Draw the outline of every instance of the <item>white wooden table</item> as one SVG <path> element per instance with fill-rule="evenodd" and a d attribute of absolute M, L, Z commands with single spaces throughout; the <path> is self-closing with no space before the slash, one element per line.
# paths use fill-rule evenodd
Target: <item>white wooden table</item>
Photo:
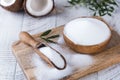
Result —
<path fill-rule="evenodd" d="M 18 35 L 20 31 L 26 31 L 32 34 L 34 34 L 54 27 L 57 26 L 61 25 L 66 23 L 72 19 L 76 18 L 77 17 L 84 16 L 88 16 L 92 15 L 92 12 L 89 10 L 85 8 L 64 7 L 65 5 L 69 5 L 67 2 L 67 0 L 55 0 L 55 4 L 56 8 L 54 10 L 50 15 L 40 18 L 33 18 L 23 12 L 15 13 L 14 13 L 7 11 L 0 7 L 0 80 L 26 80 L 26 79 L 13 54 L 12 55 L 11 46 L 12 42 L 18 40 Z M 120 64 L 116 64 L 108 68 L 90 75 L 84 77 L 79 80 L 120 80 Z M 120 33 L 120 8 L 118 8 L 111 17 L 109 16 L 104 16 L 103 18 L 115 29 Z"/>

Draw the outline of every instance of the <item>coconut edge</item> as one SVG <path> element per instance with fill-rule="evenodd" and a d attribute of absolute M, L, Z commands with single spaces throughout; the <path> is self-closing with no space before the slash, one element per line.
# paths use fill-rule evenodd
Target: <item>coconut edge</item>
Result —
<path fill-rule="evenodd" d="M 26 7 L 26 4 L 27 0 L 24 0 L 23 5 L 24 11 L 29 15 L 35 18 L 40 17 L 42 17 L 49 14 L 53 11 L 55 7 L 55 3 L 54 0 L 52 0 L 53 2 L 53 6 L 51 10 L 47 13 L 41 16 L 37 16 L 33 15 L 30 13 L 29 12 Z"/>
<path fill-rule="evenodd" d="M 22 10 L 23 0 L 16 0 L 12 5 L 8 6 L 3 6 L 1 3 L 0 6 L 9 11 L 13 12 L 17 12 L 21 10 Z"/>

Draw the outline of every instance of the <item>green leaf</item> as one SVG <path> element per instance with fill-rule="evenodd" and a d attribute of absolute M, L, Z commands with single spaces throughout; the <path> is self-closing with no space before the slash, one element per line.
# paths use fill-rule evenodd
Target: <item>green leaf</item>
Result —
<path fill-rule="evenodd" d="M 99 15 L 102 16 L 106 15 L 106 13 L 101 11 L 99 11 Z"/>
<path fill-rule="evenodd" d="M 109 10 L 111 12 L 113 12 L 114 11 L 114 7 L 111 7 L 110 5 Z"/>
<path fill-rule="evenodd" d="M 69 1 L 68 1 L 71 5 L 75 5 L 75 2 Z"/>
<path fill-rule="evenodd" d="M 114 0 L 109 2 L 110 4 L 118 6 L 118 5 Z"/>
<path fill-rule="evenodd" d="M 94 11 L 96 10 L 90 7 L 89 8 L 90 10 Z"/>
<path fill-rule="evenodd" d="M 45 38 L 41 38 L 47 42 L 52 43 L 57 43 L 53 41 Z"/>
<path fill-rule="evenodd" d="M 99 10 L 99 15 L 102 16 L 101 10 L 100 12 Z"/>
<path fill-rule="evenodd" d="M 114 13 L 115 7 L 116 5 L 118 7 L 117 1 L 115 0 L 68 0 L 69 3 L 74 6 L 76 5 L 80 5 L 88 8 L 93 11 L 94 11 L 95 14 L 98 14 L 101 16 L 107 15 L 107 13 L 110 17 L 110 13 L 111 15 L 113 11 Z M 97 13 L 95 13 L 95 12 L 96 12 Z"/>
<path fill-rule="evenodd" d="M 45 32 L 41 34 L 41 36 L 45 36 L 49 34 L 52 30 L 49 30 L 45 31 Z"/>
<path fill-rule="evenodd" d="M 96 12 L 92 15 L 95 16 L 96 16 Z"/>
<path fill-rule="evenodd" d="M 109 13 L 106 13 L 110 16 L 113 16 Z"/>
<path fill-rule="evenodd" d="M 51 39 L 59 37 L 59 35 L 54 35 L 49 37 L 46 39 Z"/>

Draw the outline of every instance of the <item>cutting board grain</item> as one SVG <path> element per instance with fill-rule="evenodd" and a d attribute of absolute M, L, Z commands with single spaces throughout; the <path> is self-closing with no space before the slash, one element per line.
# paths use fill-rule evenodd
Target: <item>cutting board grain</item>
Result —
<path fill-rule="evenodd" d="M 112 38 L 109 44 L 106 49 L 102 52 L 97 54 L 91 55 L 95 60 L 94 64 L 93 64 L 88 68 L 84 68 L 77 70 L 72 74 L 63 78 L 62 80 L 75 80 L 79 79 L 79 78 L 89 74 L 92 73 L 93 73 L 106 68 L 113 65 L 114 64 L 116 64 L 120 62 L 120 37 L 117 32 L 113 30 L 112 33 Z M 31 56 L 35 53 L 34 52 L 30 46 L 26 45 L 23 43 L 19 41 L 16 41 L 12 46 L 12 50 L 14 54 L 15 55 L 17 60 L 24 72 L 28 80 L 37 80 L 35 74 L 34 76 L 33 70 L 36 69 L 36 65 L 35 67 L 34 64 L 31 60 Z M 52 29 L 52 33 L 48 35 L 57 34 L 62 34 L 63 30 L 63 26 L 62 26 Z M 39 37 L 39 35 L 42 33 L 38 33 L 38 34 L 33 35 L 34 38 L 39 41 L 40 40 L 42 40 Z"/>

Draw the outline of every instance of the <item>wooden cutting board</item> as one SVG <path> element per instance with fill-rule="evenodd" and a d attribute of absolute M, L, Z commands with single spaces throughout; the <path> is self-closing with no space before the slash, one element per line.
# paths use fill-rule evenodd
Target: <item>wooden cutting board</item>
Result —
<path fill-rule="evenodd" d="M 107 50 L 105 50 L 102 52 L 97 54 L 91 55 L 95 60 L 95 63 L 90 66 L 89 68 L 85 68 L 77 70 L 70 75 L 65 77 L 62 79 L 60 80 L 75 80 L 79 79 L 79 78 L 89 74 L 92 73 L 93 73 L 106 68 L 113 65 L 114 64 L 116 64 L 120 62 L 120 37 L 117 32 L 113 30 L 112 33 L 112 38 L 109 44 L 106 49 Z M 31 59 L 31 55 L 35 53 L 34 52 L 32 48 L 30 46 L 26 45 L 23 43 L 19 41 L 15 41 L 17 42 L 13 43 L 12 47 L 13 53 L 15 56 L 17 60 L 24 72 L 28 80 L 37 80 L 35 75 L 33 71 L 34 69 L 35 71 L 36 67 L 32 62 Z M 57 34 L 62 34 L 63 28 L 63 26 L 58 27 L 53 29 L 52 30 L 51 34 L 48 35 Z M 33 35 L 34 38 L 39 41 L 40 40 L 42 40 L 39 37 L 41 33 L 40 33 Z"/>

